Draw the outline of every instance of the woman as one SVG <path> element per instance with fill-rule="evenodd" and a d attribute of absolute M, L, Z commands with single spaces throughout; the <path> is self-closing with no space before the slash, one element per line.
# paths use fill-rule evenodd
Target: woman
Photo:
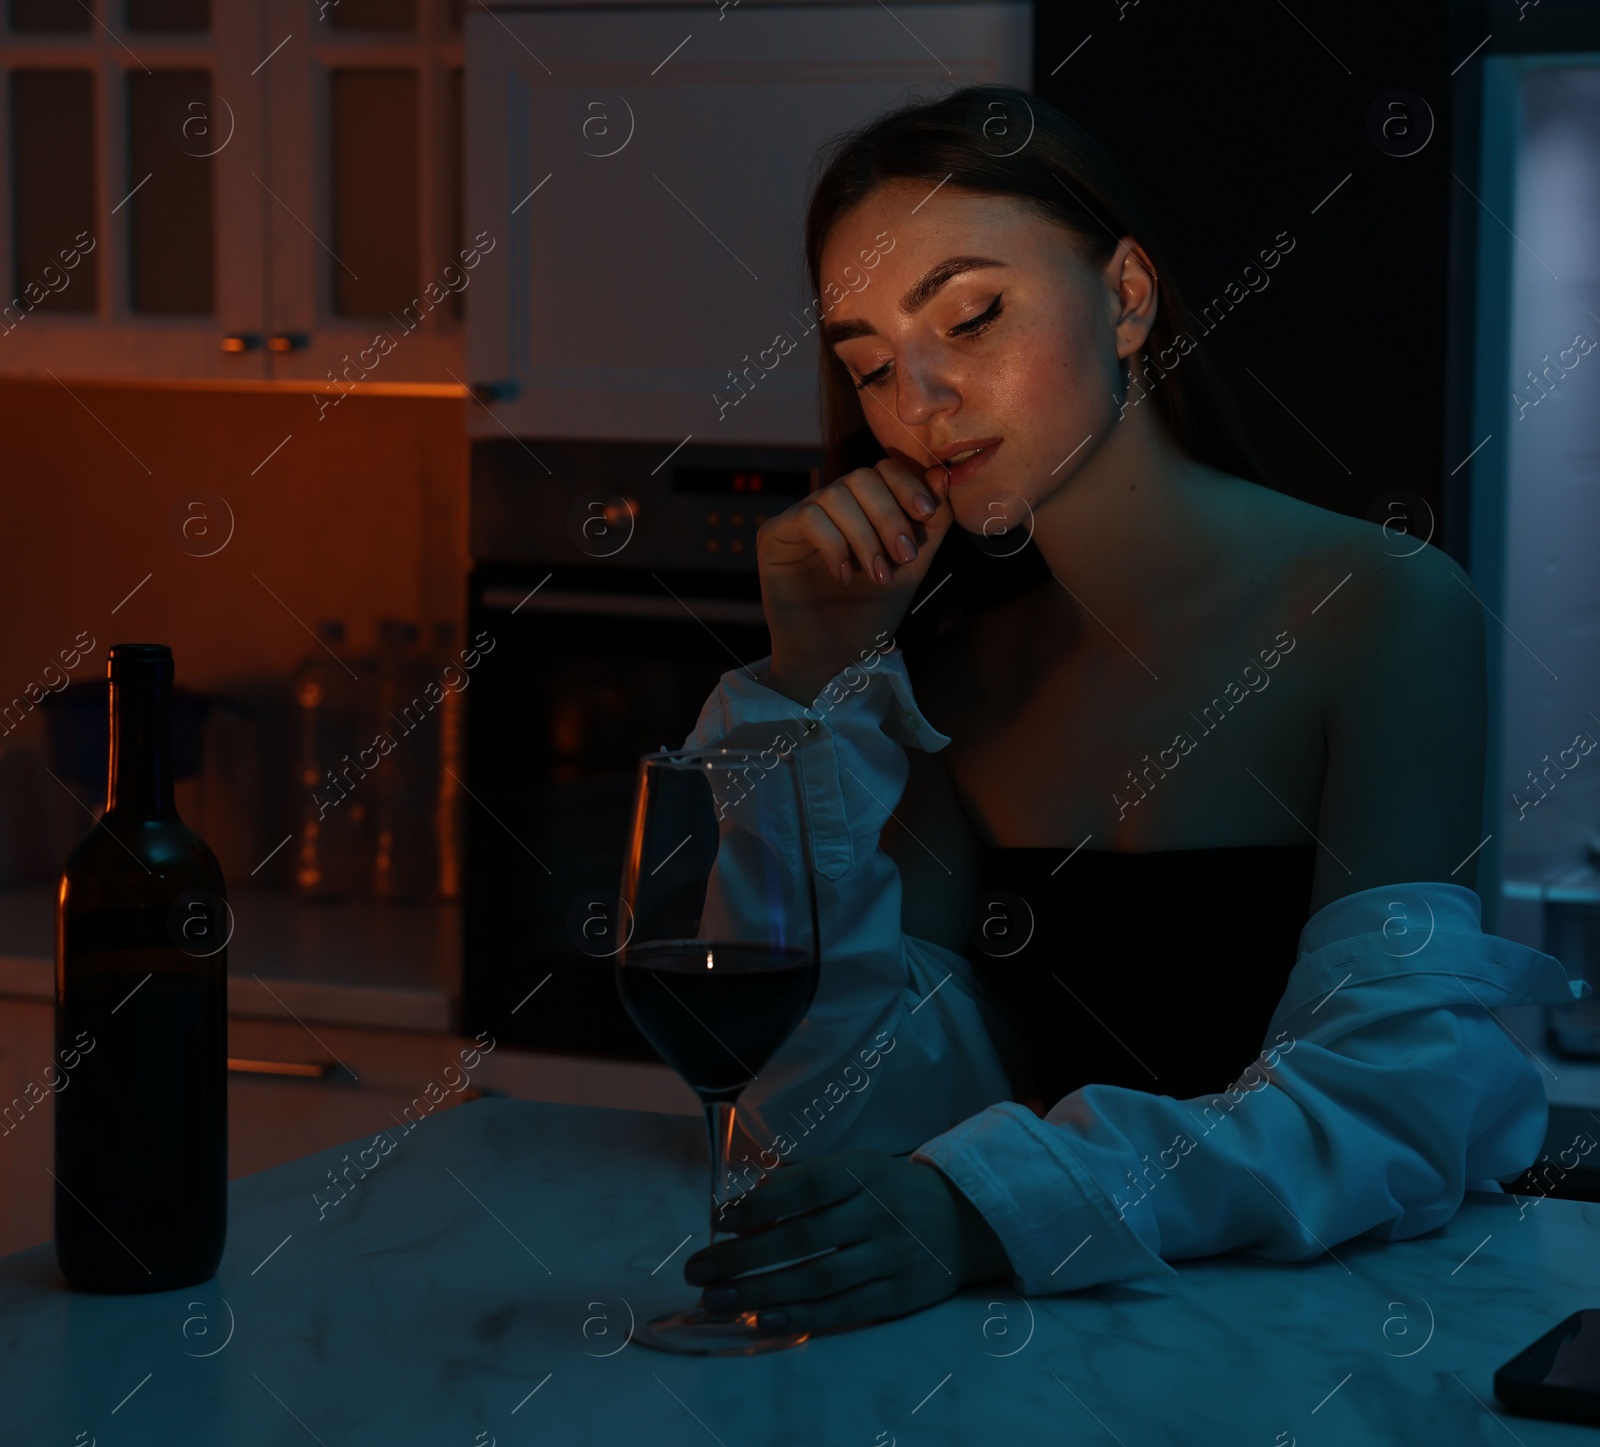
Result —
<path fill-rule="evenodd" d="M 987 86 L 885 116 L 838 146 L 809 207 L 808 260 L 818 295 L 831 455 L 876 442 L 872 456 L 764 525 L 757 544 L 772 658 L 723 677 L 688 745 L 760 739 L 801 719 L 826 962 L 809 1018 L 746 1094 L 743 1119 L 761 1150 L 737 1161 L 754 1187 L 724 1219 L 737 1236 L 695 1254 L 684 1271 L 712 1311 L 757 1312 L 760 1326 L 814 1331 L 907 1312 L 972 1283 L 1011 1276 L 1023 1292 L 1055 1292 L 1171 1268 L 1164 1262 L 1239 1249 L 1278 1259 L 1310 1258 L 1356 1234 L 1406 1238 L 1448 1221 L 1466 1188 L 1513 1178 L 1538 1155 L 1547 1115 L 1541 1080 L 1486 1007 L 1577 996 L 1554 959 L 1481 932 L 1474 880 L 1485 744 L 1484 620 L 1469 582 L 1442 552 L 1266 489 L 1232 427 L 1167 266 L 1106 159 L 1070 121 L 1019 92 Z M 925 626 L 963 585 L 940 561 L 972 543 L 1007 597 L 957 600 L 955 626 Z M 895 633 L 922 625 L 915 692 Z"/>

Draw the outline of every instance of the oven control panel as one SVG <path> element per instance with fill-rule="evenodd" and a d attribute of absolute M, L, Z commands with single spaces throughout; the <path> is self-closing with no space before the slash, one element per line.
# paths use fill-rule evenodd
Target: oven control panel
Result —
<path fill-rule="evenodd" d="M 748 558 L 754 555 L 756 530 L 771 516 L 786 509 L 817 486 L 818 468 L 799 466 L 705 466 L 692 458 L 687 464 L 672 468 L 669 486 L 675 496 L 692 498 L 703 507 L 704 551 L 712 557 Z"/>
<path fill-rule="evenodd" d="M 679 446 L 504 439 L 473 444 L 472 538 L 476 558 L 558 564 L 591 562 L 602 566 L 707 568 L 755 572 L 757 529 L 818 487 L 822 464 L 820 449 L 683 444 Z"/>
<path fill-rule="evenodd" d="M 731 557 L 754 556 L 756 530 L 779 508 L 729 504 L 709 506 L 704 515 L 704 551 L 711 556 L 724 555 Z"/>

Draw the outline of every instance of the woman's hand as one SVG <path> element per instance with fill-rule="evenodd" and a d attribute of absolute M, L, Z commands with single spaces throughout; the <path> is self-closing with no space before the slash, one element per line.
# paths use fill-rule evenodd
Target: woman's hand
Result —
<path fill-rule="evenodd" d="M 905 456 L 894 456 L 841 477 L 764 523 L 757 533 L 758 565 L 763 602 L 773 644 L 771 686 L 800 702 L 810 704 L 823 684 L 897 628 L 953 519 L 944 467 L 936 464 L 920 474 Z"/>
<path fill-rule="evenodd" d="M 722 1222 L 739 1235 L 696 1252 L 685 1264 L 685 1280 L 706 1287 L 702 1301 L 708 1310 L 732 1315 L 755 1310 L 759 1328 L 814 1331 L 896 1316 L 937 1303 L 968 1284 L 1010 1276 L 1011 1266 L 997 1237 L 973 1205 L 933 1166 L 877 1152 L 853 1151 L 780 1168 L 723 1213 Z M 752 1278 L 742 1274 L 830 1249 L 826 1255 Z"/>

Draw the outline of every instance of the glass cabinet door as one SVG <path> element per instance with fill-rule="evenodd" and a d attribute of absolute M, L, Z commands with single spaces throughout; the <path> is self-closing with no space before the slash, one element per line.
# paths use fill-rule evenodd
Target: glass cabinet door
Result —
<path fill-rule="evenodd" d="M 464 308 L 463 231 L 461 0 L 0 0 L 0 374 L 253 380 L 458 386 Z"/>
<path fill-rule="evenodd" d="M 262 324 L 262 205 L 253 172 L 263 170 L 257 6 L 248 0 L 99 0 L 94 5 L 40 0 L 9 0 L 0 39 L 5 102 L 0 108 L 0 190 L 6 221 L 0 228 L 0 278 L 10 304 L 1 314 L 0 373 L 260 378 L 265 372 Z"/>
<path fill-rule="evenodd" d="M 461 37 L 459 8 L 446 0 L 320 0 L 308 10 L 302 0 L 267 0 L 280 31 L 300 31 L 266 73 L 271 126 L 273 207 L 268 217 L 269 293 L 275 377 L 327 381 L 331 387 L 432 382 L 453 386 L 461 371 L 462 270 L 452 266 L 461 248 Z"/>

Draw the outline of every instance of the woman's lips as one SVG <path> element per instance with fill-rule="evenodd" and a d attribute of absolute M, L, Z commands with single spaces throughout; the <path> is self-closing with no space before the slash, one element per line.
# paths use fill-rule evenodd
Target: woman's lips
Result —
<path fill-rule="evenodd" d="M 949 485 L 953 487 L 966 483 L 978 475 L 987 465 L 1002 443 L 998 441 L 983 447 L 975 453 L 959 463 L 947 464 Z"/>

